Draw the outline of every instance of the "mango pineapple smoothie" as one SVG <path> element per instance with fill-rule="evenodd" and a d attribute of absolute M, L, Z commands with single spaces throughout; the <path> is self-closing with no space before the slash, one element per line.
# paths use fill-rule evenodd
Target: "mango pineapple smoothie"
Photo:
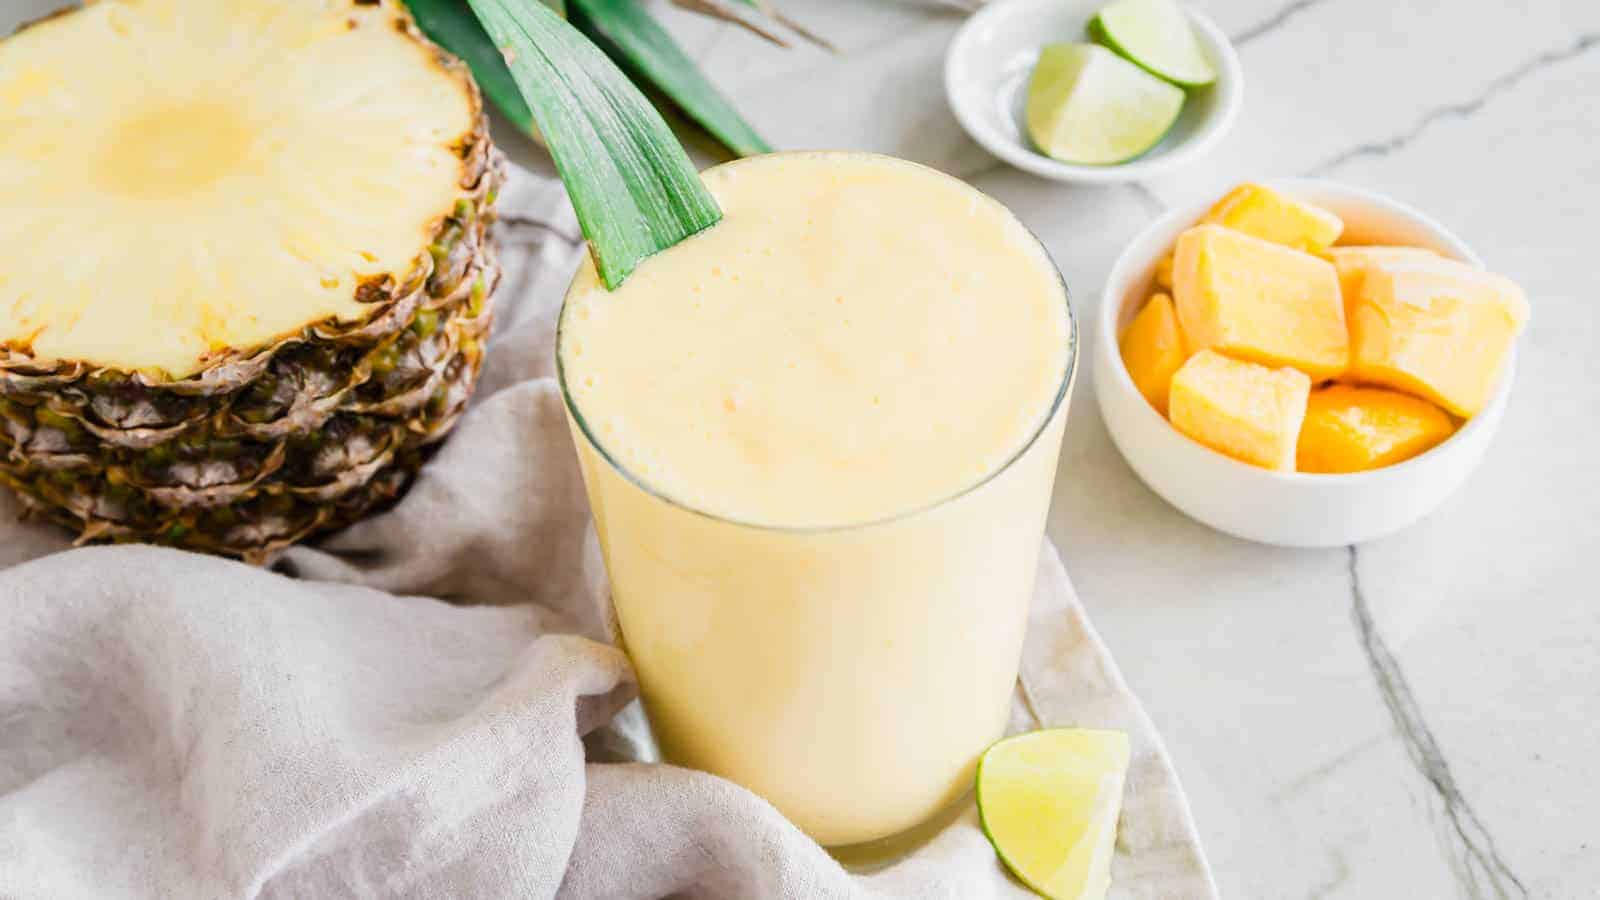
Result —
<path fill-rule="evenodd" d="M 979 752 L 1000 735 L 1008 715 L 1071 382 L 1075 335 L 1062 282 L 1043 248 L 1003 207 L 957 180 L 913 164 L 865 154 L 803 153 L 752 158 L 710 169 L 703 177 L 726 214 L 721 223 L 644 263 L 621 287 L 608 293 L 586 261 L 566 297 L 557 349 L 573 430 L 610 578 L 622 640 L 639 676 L 643 700 L 665 760 L 722 775 L 758 792 L 824 845 L 849 845 L 894 835 L 922 822 L 967 792 Z"/>

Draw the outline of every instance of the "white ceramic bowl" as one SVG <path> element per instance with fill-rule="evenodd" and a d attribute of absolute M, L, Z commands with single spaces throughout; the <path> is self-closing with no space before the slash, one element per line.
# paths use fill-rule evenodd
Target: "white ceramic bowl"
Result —
<path fill-rule="evenodd" d="M 1355 543 L 1386 535 L 1415 522 L 1439 506 L 1481 461 L 1507 405 L 1515 368 L 1514 353 L 1488 406 L 1439 446 L 1404 463 L 1367 472 L 1337 475 L 1275 472 L 1235 461 L 1183 436 L 1139 394 L 1121 358 L 1117 338 L 1150 293 L 1155 262 L 1172 247 L 1178 235 L 1202 217 L 1212 201 L 1169 212 L 1145 229 L 1123 252 L 1108 277 L 1097 326 L 1094 376 L 1096 395 L 1112 439 L 1134 470 L 1148 486 L 1190 517 L 1240 538 L 1282 546 L 1325 547 Z M 1346 221 L 1345 242 L 1421 245 L 1477 266 L 1482 262 L 1462 240 L 1421 212 L 1371 192 L 1327 182 L 1288 180 L 1269 182 L 1275 188 L 1330 209 Z"/>
<path fill-rule="evenodd" d="M 970 18 L 951 42 L 945 60 L 945 82 L 949 103 L 964 129 L 990 153 L 1017 167 L 1050 179 L 1072 182 L 1108 183 L 1148 178 L 1199 158 L 1219 141 L 1235 119 L 1243 98 L 1243 76 L 1238 57 L 1221 30 L 1203 15 L 1186 8 L 1202 46 L 1220 72 L 1215 84 L 1190 92 L 1177 122 L 1158 145 L 1133 161 L 1103 166 L 1070 164 L 1053 159 L 1036 150 L 1022 127 L 1028 78 L 1044 44 L 1062 41 L 1086 41 L 1085 25 L 1108 0 L 995 0 Z"/>

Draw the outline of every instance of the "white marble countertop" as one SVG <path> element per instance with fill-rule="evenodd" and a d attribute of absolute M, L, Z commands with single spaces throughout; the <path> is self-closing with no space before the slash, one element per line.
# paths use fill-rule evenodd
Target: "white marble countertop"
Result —
<path fill-rule="evenodd" d="M 1246 100 L 1236 129 L 1208 159 L 1167 179 L 1124 187 L 1067 187 L 998 165 L 962 133 L 943 98 L 941 56 L 961 16 L 930 11 L 909 0 L 788 0 L 785 10 L 834 39 L 842 53 L 775 49 L 742 32 L 668 9 L 660 15 L 770 141 L 781 148 L 860 147 L 920 160 L 963 176 L 1012 207 L 1044 240 L 1064 270 L 1082 321 L 1092 320 L 1103 278 L 1120 247 L 1165 206 L 1220 192 L 1240 179 L 1311 174 L 1374 188 L 1425 209 L 1457 231 L 1495 268 L 1523 283 L 1534 304 L 1510 411 L 1484 465 L 1441 511 L 1397 536 L 1346 550 L 1290 551 L 1243 543 L 1188 520 L 1144 487 L 1111 445 L 1087 383 L 1075 391 L 1050 526 L 1093 618 L 1164 735 L 1185 785 L 1224 898 L 1600 897 L 1600 592 L 1588 566 L 1600 555 L 1600 406 L 1595 399 L 1600 320 L 1600 4 L 1590 0 L 1512 4 L 1406 0 L 1213 0 L 1202 5 L 1236 41 L 1246 72 Z"/>
<path fill-rule="evenodd" d="M 1111 445 L 1087 383 L 1076 388 L 1050 524 L 1090 612 L 1163 734 L 1186 786 L 1221 892 L 1226 898 L 1600 897 L 1600 592 L 1588 566 L 1600 556 L 1600 421 L 1594 383 L 1600 335 L 1600 2 L 1466 3 L 1431 0 L 1215 0 L 1201 4 L 1236 40 L 1247 73 L 1247 99 L 1235 130 L 1207 161 L 1156 183 L 1098 188 L 1060 186 L 1001 166 L 965 137 L 944 102 L 941 55 L 961 17 L 903 0 L 788 0 L 785 10 L 834 39 L 841 53 L 775 48 L 741 31 L 656 5 L 662 19 L 772 143 L 782 148 L 865 148 L 919 160 L 962 176 L 1012 207 L 1044 240 L 1065 272 L 1082 322 L 1091 321 L 1102 281 L 1118 249 L 1165 206 L 1219 191 L 1243 178 L 1312 174 L 1376 188 L 1432 212 L 1527 289 L 1534 305 L 1510 411 L 1483 467 L 1441 511 L 1394 538 L 1334 551 L 1286 551 L 1239 542 L 1190 521 L 1143 487 Z M 0 0 L 0 31 L 60 4 L 60 0 Z M 515 138 L 504 140 L 520 163 L 549 171 L 541 150 Z"/>

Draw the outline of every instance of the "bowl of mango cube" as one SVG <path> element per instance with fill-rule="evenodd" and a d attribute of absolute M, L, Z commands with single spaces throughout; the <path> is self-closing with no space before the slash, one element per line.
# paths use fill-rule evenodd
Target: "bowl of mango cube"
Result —
<path fill-rule="evenodd" d="M 1112 268 L 1102 301 L 1095 365 L 1096 395 L 1109 432 L 1131 467 L 1148 486 L 1190 517 L 1237 537 L 1280 546 L 1325 547 L 1356 543 L 1396 532 L 1432 512 L 1461 485 L 1482 459 L 1507 405 L 1515 371 L 1516 343 L 1530 316 L 1526 295 L 1512 280 L 1491 272 L 1461 239 L 1418 210 L 1369 191 L 1324 181 L 1286 180 L 1240 185 L 1222 197 L 1168 213 L 1135 238 Z"/>

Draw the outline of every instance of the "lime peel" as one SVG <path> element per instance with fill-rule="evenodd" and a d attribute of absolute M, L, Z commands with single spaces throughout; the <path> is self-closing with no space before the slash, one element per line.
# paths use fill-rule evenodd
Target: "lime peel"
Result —
<path fill-rule="evenodd" d="M 1110 869 L 1130 753 L 1129 737 L 1122 731 L 1083 729 L 1049 729 L 1006 738 L 991 746 L 980 759 L 976 779 L 977 804 L 982 828 L 1005 866 L 1028 887 L 1051 900 L 1103 900 L 1110 883 Z"/>
<path fill-rule="evenodd" d="M 1158 144 L 1176 121 L 1184 104 L 1184 92 L 1102 47 L 1085 43 L 1061 43 L 1044 46 L 1029 83 L 1025 113 L 1028 135 L 1043 153 L 1065 162 L 1089 165 L 1109 165 L 1131 160 Z"/>
<path fill-rule="evenodd" d="M 1196 88 L 1212 84 L 1218 77 L 1217 70 L 1203 49 L 1186 14 L 1175 0 L 1116 0 L 1099 11 L 1090 24 L 1089 32 L 1092 37 L 1153 74 L 1183 87 Z"/>

